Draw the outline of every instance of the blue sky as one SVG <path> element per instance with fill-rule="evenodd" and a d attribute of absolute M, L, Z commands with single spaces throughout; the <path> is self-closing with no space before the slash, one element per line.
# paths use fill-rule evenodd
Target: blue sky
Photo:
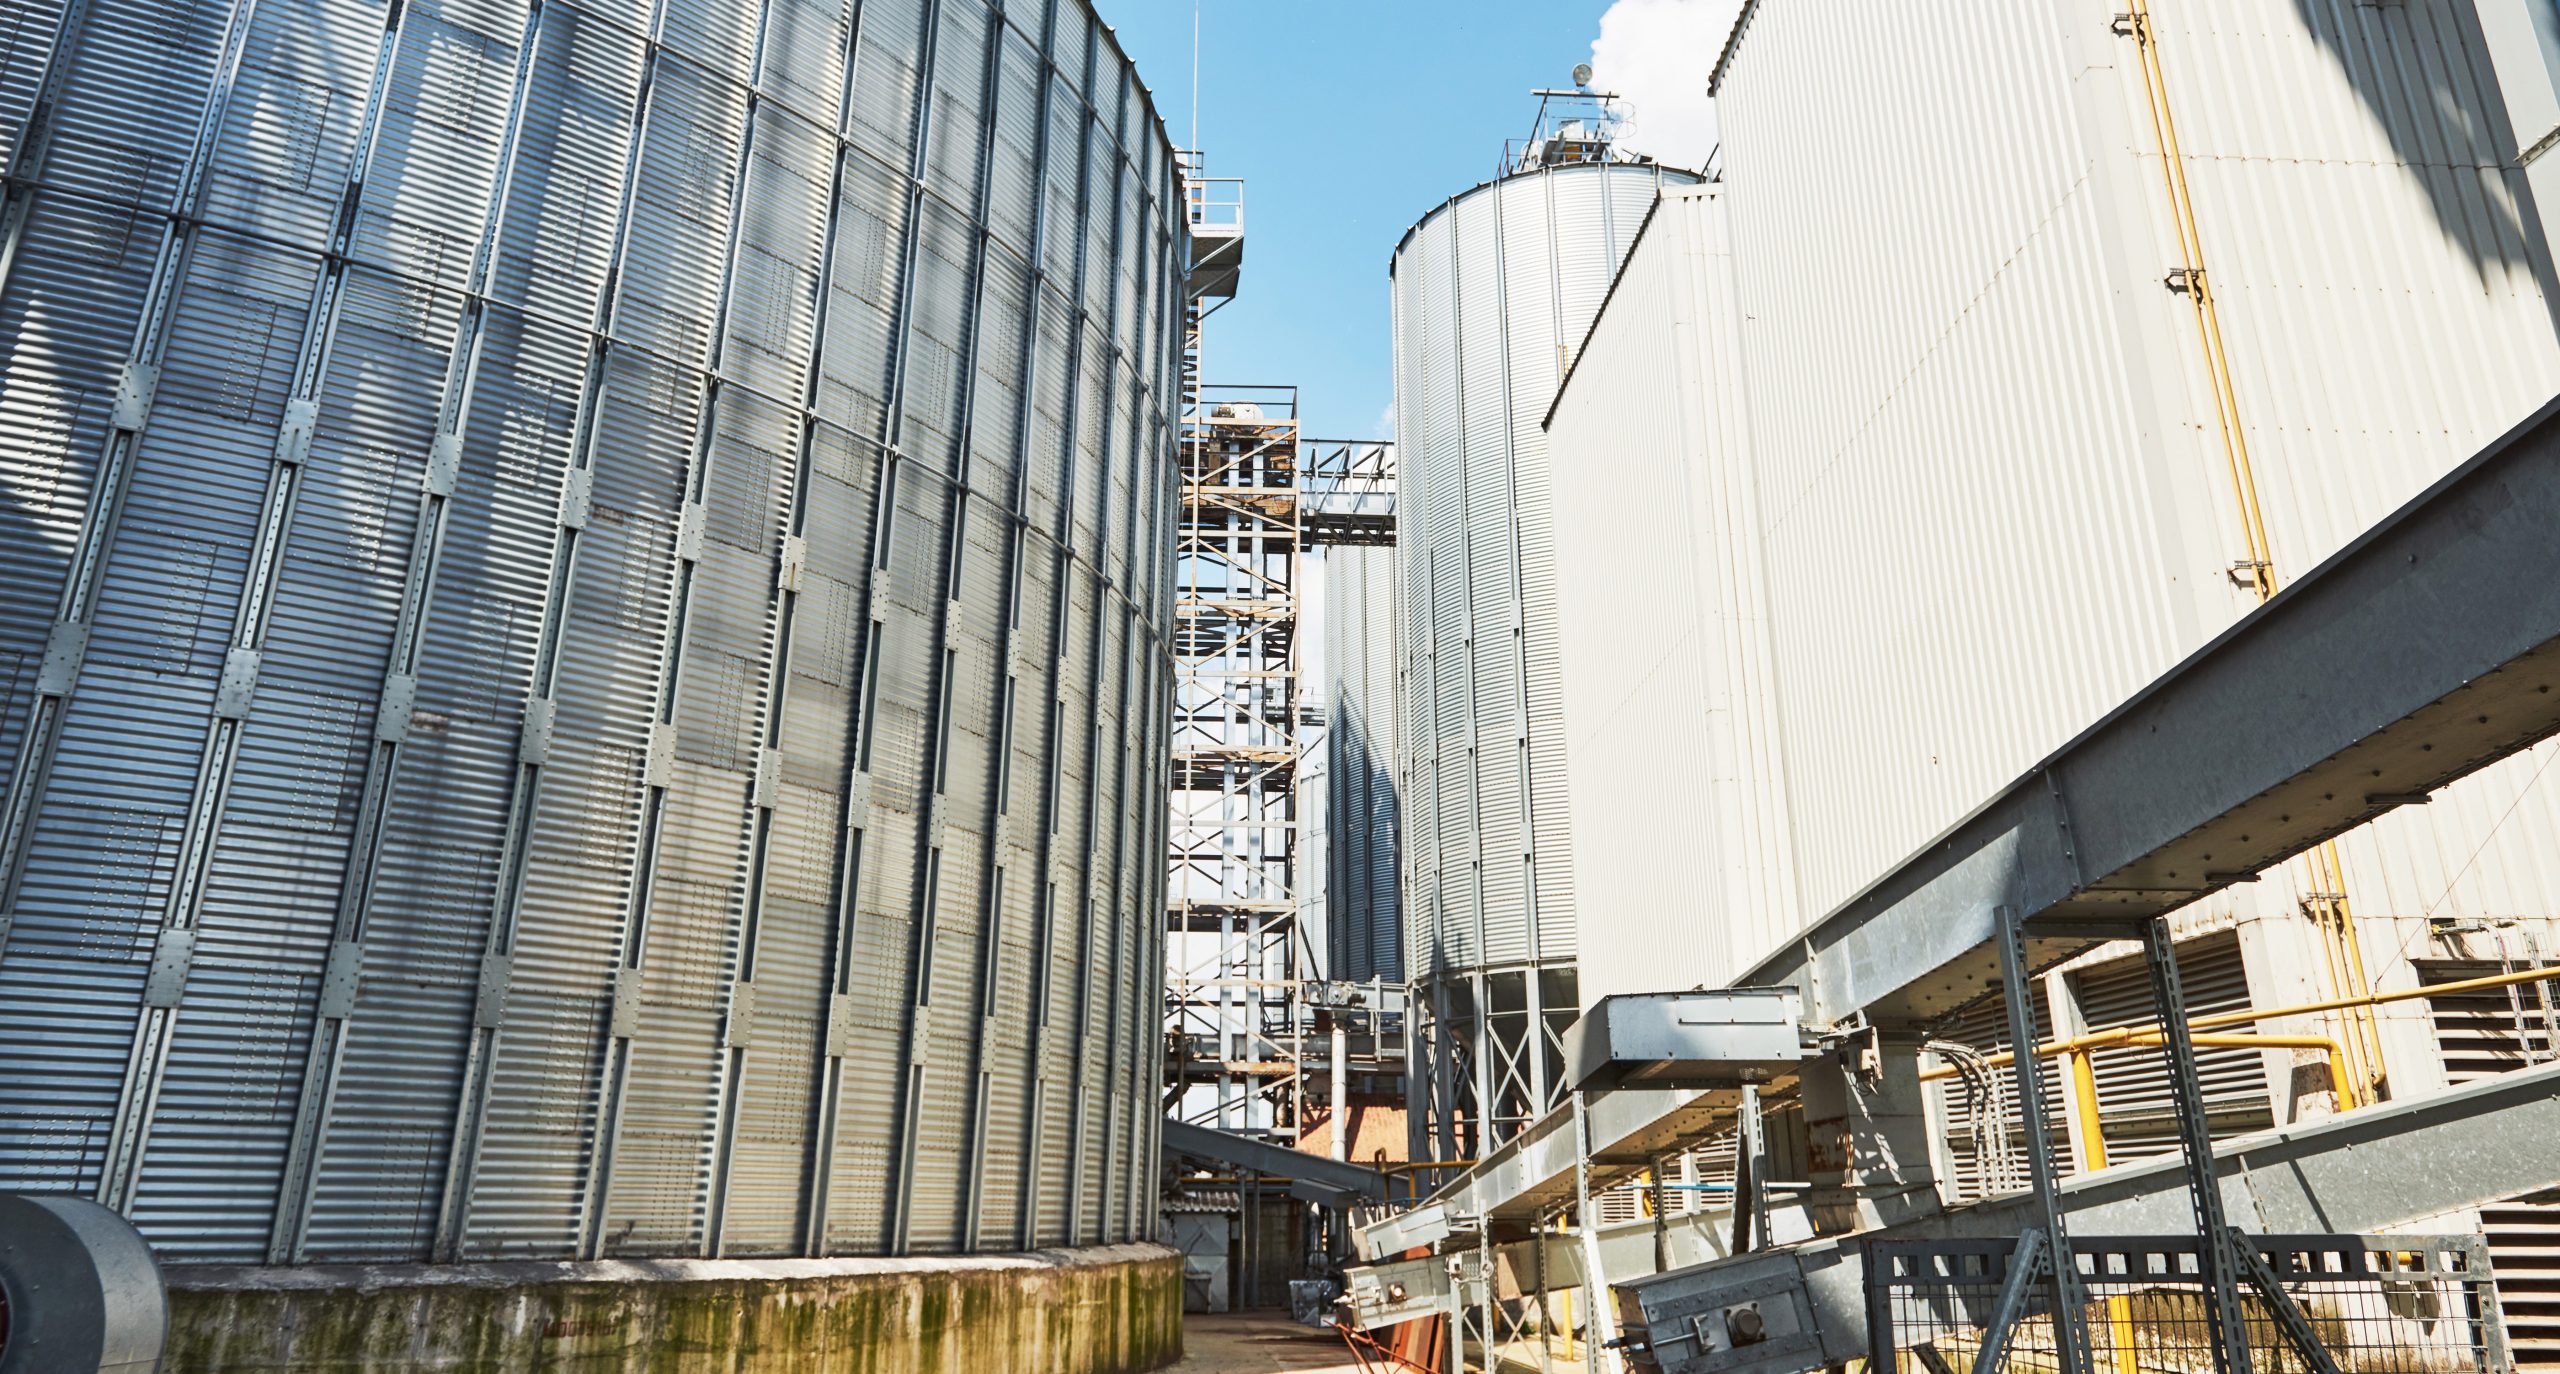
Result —
<path fill-rule="evenodd" d="M 1248 255 L 1239 297 L 1210 321 L 1204 378 L 1211 383 L 1294 383 L 1300 386 L 1304 433 L 1321 438 L 1382 438 L 1391 393 L 1387 263 L 1402 232 L 1431 208 L 1492 175 L 1506 139 L 1524 135 L 1536 111 L 1530 88 L 1567 85 L 1573 65 L 1588 60 L 1608 0 L 1201 0 L 1199 137 L 1211 175 L 1246 177 Z M 1192 0 L 1096 0 L 1152 91 L 1176 143 L 1191 139 Z"/>

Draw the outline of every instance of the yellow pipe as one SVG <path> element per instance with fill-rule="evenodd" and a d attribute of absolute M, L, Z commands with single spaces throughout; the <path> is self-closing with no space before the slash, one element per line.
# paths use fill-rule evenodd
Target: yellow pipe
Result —
<path fill-rule="evenodd" d="M 2363 958 L 2355 920 L 2347 897 L 2344 871 L 2333 841 L 2324 843 L 2321 850 L 2334 873 L 2336 885 L 2332 890 L 2338 894 L 2337 921 L 2348 965 L 2349 985 L 2341 991 L 2343 995 L 2370 995 L 2372 990 Z M 2378 1018 L 2368 1003 L 2352 1017 L 2365 1042 L 2367 1073 L 2361 1082 L 2370 1096 L 2379 1096 L 2371 1090 L 2386 1084 L 2387 1074 L 2380 1039 Z"/>
<path fill-rule="evenodd" d="M 2337 1038 L 2312 1035 L 2202 1034 L 2190 1036 L 2195 1045 L 2208 1047 L 2321 1049 L 2326 1053 L 2338 1110 L 2345 1111 L 2364 1104 L 2356 1090 L 2346 1063 L 2347 1051 Z M 2166 1036 L 2153 1032 L 2131 1043 L 2155 1045 L 2163 1044 Z"/>
<path fill-rule="evenodd" d="M 2148 0 L 2131 0 L 2131 33 L 2140 54 L 2146 94 L 2181 255 L 2188 270 L 2186 285 L 2214 392 L 2218 422 L 2250 562 L 2252 585 L 2262 602 L 2277 591 L 2271 550 L 2257 496 L 2252 465 L 2209 280 L 2180 144 L 2155 41 Z"/>
<path fill-rule="evenodd" d="M 2544 965 L 2512 972 L 2427 985 L 2405 990 L 2261 1009 L 2252 1008 L 2191 1018 L 2187 1024 L 2192 1032 L 2271 1019 L 2335 1011 L 2357 1006 L 2373 1006 L 2560 978 L 2560 965 Z M 2128 1037 L 2160 1034 L 2156 1027 L 2122 1026 L 2087 1033 L 2078 1037 L 2041 1043 L 2036 1047 L 2039 1058 L 2075 1050 L 2117 1047 L 2133 1042 Z M 2002 1067 L 2014 1062 L 2013 1052 L 2003 1050 L 1985 1054 L 1984 1067 Z M 1936 1081 L 1955 1076 L 1956 1071 L 1951 1065 L 1923 1071 L 1924 1081 Z"/>
<path fill-rule="evenodd" d="M 2261 603 L 2275 596 L 2279 584 L 2236 391 L 2204 251 L 2148 0 L 2130 0 L 2130 36 L 2136 41 L 2166 191 L 2187 274 L 2186 286 L 2214 393 L 2217 420 L 2248 557 L 2251 586 Z M 2330 990 L 2346 998 L 2370 993 L 2344 883 L 2344 872 L 2333 842 L 2324 842 L 2306 859 L 2312 890 L 2335 896 L 2330 923 L 2318 923 L 2326 957 L 2334 970 Z M 2354 1044 L 2355 1074 L 2368 1088 L 2381 1084 L 2385 1077 L 2377 1022 L 2365 1011 L 2356 1011 L 2343 1018 Z"/>
<path fill-rule="evenodd" d="M 2123 1028 L 2037 1046 L 2038 1057 L 2070 1056 L 2080 1108 L 2084 1116 L 2084 1158 L 2095 1157 L 2089 1168 L 2105 1168 L 2103 1142 L 2096 1131 L 2097 1107 L 2093 1069 L 2084 1069 L 2092 1050 L 2106 1048 L 2156 1047 L 2165 1043 L 2165 1033 L 2155 1028 Z M 2334 1037 L 2308 1035 L 2220 1034 L 2190 1034 L 2193 1045 L 2209 1048 L 2308 1048 L 2326 1051 L 2334 1091 L 2342 1111 L 2362 1104 L 2354 1089 L 2344 1046 Z M 1938 1081 L 1958 1075 L 1956 1066 L 1944 1065 L 1921 1072 L 1921 1081 Z M 1985 1068 L 2014 1063 L 2014 1053 L 2004 1052 L 1985 1057 Z"/>
<path fill-rule="evenodd" d="M 2211 1031 L 2222 1026 L 2248 1026 L 2249 1021 L 2271 1021 L 2279 1016 L 2306 1016 L 2358 1006 L 2378 1006 L 2459 993 L 2481 993 L 2489 988 L 2506 988 L 2517 983 L 2540 983 L 2560 977 L 2560 965 L 2535 965 L 2527 970 L 2496 972 L 2478 977 L 2457 977 L 2450 983 L 2425 983 L 2393 993 L 2365 993 L 2362 998 L 2332 998 L 2315 1003 L 2221 1011 L 2208 1016 L 2191 1016 L 2185 1027 L 2191 1031 Z M 2037 1057 L 2073 1052 L 2077 1049 L 2107 1049 L 2127 1043 L 2127 1036 L 2161 1033 L 2156 1026 L 2110 1026 L 2101 1030 L 2035 1045 Z M 2001 1049 L 1980 1058 L 1992 1070 L 2017 1061 L 2017 1054 Z M 1953 1067 L 1943 1064 L 1919 1076 L 1931 1082 L 1957 1076 Z"/>
<path fill-rule="evenodd" d="M 2545 965 L 2471 979 L 2425 985 L 2396 992 L 2377 993 L 2267 1009 L 2247 1009 L 2190 1019 L 2190 1028 L 2201 1030 L 2290 1016 L 2314 1014 L 2363 1005 L 2373 1006 L 2560 978 L 2560 965 Z"/>
<path fill-rule="evenodd" d="M 2108 1167 L 2108 1157 L 2102 1133 L 2099 1129 L 2100 1112 L 2095 1080 L 2093 1058 L 2088 1050 L 2075 1048 L 2066 1051 L 2083 1131 L 2082 1151 L 2084 1168 L 2094 1171 Z"/>
<path fill-rule="evenodd" d="M 2069 1069 L 2082 1128 L 2082 1157 L 2085 1170 L 2094 1171 L 2108 1167 L 2108 1155 L 2102 1133 L 2092 1054 L 2083 1048 L 2067 1051 Z M 2128 1297 L 2117 1293 L 2104 1299 L 2115 1374 L 2141 1374 Z"/>

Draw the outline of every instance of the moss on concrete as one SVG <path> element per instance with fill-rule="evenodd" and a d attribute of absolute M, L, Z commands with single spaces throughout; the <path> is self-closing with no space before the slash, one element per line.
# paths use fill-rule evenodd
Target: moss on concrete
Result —
<path fill-rule="evenodd" d="M 1134 1374 L 1172 1364 L 1181 1354 L 1180 1258 L 1161 1246 L 1120 1246 L 1029 1255 L 940 1260 L 685 1261 L 242 1269 L 172 1268 L 168 1374 L 245 1368 L 356 1374 L 531 1370 L 567 1374 L 986 1374 L 990 1371 L 1037 1371 L 1041 1374 Z"/>

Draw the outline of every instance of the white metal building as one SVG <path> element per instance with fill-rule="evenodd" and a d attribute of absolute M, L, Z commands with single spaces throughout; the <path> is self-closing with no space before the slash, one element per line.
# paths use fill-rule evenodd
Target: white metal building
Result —
<path fill-rule="evenodd" d="M 1549 418 L 1583 995 L 1728 980 L 1963 819 L 1964 813 L 2560 391 L 2551 252 L 2511 113 L 2546 71 L 2493 42 L 2495 0 L 2345 7 L 2209 0 L 2155 6 L 1998 0 L 1948 13 L 1874 3 L 1749 6 L 1717 69 L 1724 182 L 1664 197 Z M 2188 975 L 2199 1009 L 2279 1006 L 2544 961 L 2560 903 L 2560 787 L 2547 744 L 2401 810 L 2184 914 Z M 2531 988 L 2511 1005 L 2412 1001 L 2358 1016 L 2276 1017 L 2259 1031 L 2335 1038 L 2336 1048 L 2213 1049 L 2204 1066 L 2216 1121 L 2238 1130 L 2333 1108 L 2322 1059 L 2346 1055 L 2359 1093 L 2408 1094 L 2551 1050 L 2550 1019 Z M 2062 1034 L 2139 1015 L 2139 967 L 2100 954 L 2048 975 L 2048 1028 Z M 2159 1090 L 2135 1056 L 2100 1057 L 2100 1133 L 2117 1159 L 2162 1145 Z M 1996 1040 L 1990 1022 L 1945 1033 Z"/>

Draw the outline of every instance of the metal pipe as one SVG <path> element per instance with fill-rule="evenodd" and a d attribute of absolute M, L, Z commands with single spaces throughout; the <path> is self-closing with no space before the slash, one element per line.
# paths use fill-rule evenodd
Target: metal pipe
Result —
<path fill-rule="evenodd" d="M 2284 1017 L 2340 1010 L 2357 1006 L 2373 1006 L 2560 978 L 2560 965 L 2543 965 L 2508 973 L 2423 985 L 2416 988 L 2262 1009 L 2252 1008 L 2191 1018 L 2186 1022 L 2191 1032 Z M 2130 1043 L 2125 1037 L 2144 1033 L 2159 1034 L 2156 1028 L 2124 1025 L 2038 1045 L 2039 1056 L 2083 1049 L 2105 1048 Z M 1943 1066 L 1923 1071 L 1922 1081 L 1937 1081 L 1957 1075 L 1954 1066 Z M 1985 1056 L 1986 1067 L 1997 1067 L 2013 1062 L 2010 1051 L 1997 1051 Z"/>
<path fill-rule="evenodd" d="M 1329 1078 L 1331 1129 L 1331 1158 L 1338 1160 L 1348 1160 L 1350 1117 L 1347 1102 L 1347 1060 L 1348 1045 L 1346 1025 L 1340 1010 L 1331 1013 Z"/>
<path fill-rule="evenodd" d="M 2093 1070 L 2084 1084 L 2075 1077 L 2083 1072 L 2091 1050 L 2106 1048 L 2157 1047 L 2165 1043 L 2165 1032 L 2155 1028 L 2117 1028 L 2063 1041 L 2049 1042 L 2036 1046 L 2037 1057 L 2071 1056 L 2080 1106 L 2089 1124 L 2089 1140 L 2084 1142 L 2084 1157 L 2093 1141 L 2102 1152 L 2103 1142 L 2096 1140 L 2096 1102 Z M 2364 1104 L 2354 1095 L 2352 1076 L 2346 1065 L 2347 1051 L 2337 1038 L 2313 1035 L 2247 1034 L 2191 1034 L 2192 1043 L 2200 1047 L 2263 1048 L 2315 1048 L 2327 1052 L 2333 1087 L 2342 1111 Z M 1961 1072 L 1955 1065 L 1944 1065 L 1921 1072 L 1921 1081 L 1942 1081 Z M 2016 1062 L 2012 1051 L 1985 1056 L 1985 1067 L 2001 1067 Z M 2187 1022 L 2192 1033 L 2201 1022 L 2201 1018 Z"/>
<path fill-rule="evenodd" d="M 2107 1168 L 2109 1160 L 2101 1126 L 2092 1055 L 2087 1049 L 2067 1052 L 2076 1108 L 2082 1123 L 2082 1156 L 2084 1169 L 2093 1172 Z M 2141 1374 L 2138 1349 L 2130 1311 L 2130 1300 L 2123 1294 L 2112 1294 L 2104 1300 L 2115 1374 Z"/>

